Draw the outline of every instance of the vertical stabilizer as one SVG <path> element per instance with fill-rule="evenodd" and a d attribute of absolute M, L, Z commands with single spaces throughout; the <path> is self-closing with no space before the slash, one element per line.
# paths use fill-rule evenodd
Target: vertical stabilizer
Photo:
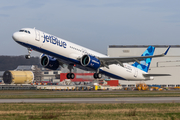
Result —
<path fill-rule="evenodd" d="M 136 67 L 146 72 L 148 72 L 149 68 L 152 58 L 146 58 L 144 60 L 140 61 L 140 64 L 139 62 L 135 62 L 135 63 L 131 65 L 135 67 Z M 153 56 L 155 49 L 155 47 L 151 46 L 149 46 L 146 50 L 141 56 Z"/>

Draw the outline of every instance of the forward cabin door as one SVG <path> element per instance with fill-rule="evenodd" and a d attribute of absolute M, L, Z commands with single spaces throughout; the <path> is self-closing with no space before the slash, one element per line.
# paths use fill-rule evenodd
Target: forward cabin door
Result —
<path fill-rule="evenodd" d="M 35 41 L 33 42 L 36 47 L 41 48 L 42 48 L 42 43 L 41 40 L 42 42 L 41 36 L 42 34 L 41 31 L 37 30 L 34 28 L 35 32 Z M 42 36 L 42 37 L 43 37 L 44 36 Z"/>
<path fill-rule="evenodd" d="M 39 31 L 35 29 L 35 40 L 40 41 L 40 31 Z"/>

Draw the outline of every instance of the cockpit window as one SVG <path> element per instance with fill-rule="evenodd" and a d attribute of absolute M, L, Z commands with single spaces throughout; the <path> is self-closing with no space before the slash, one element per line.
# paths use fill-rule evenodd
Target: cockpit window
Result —
<path fill-rule="evenodd" d="M 24 30 L 19 30 L 19 32 L 24 32 L 30 34 L 30 31 Z"/>
<path fill-rule="evenodd" d="M 19 30 L 19 32 L 24 32 L 24 30 Z"/>

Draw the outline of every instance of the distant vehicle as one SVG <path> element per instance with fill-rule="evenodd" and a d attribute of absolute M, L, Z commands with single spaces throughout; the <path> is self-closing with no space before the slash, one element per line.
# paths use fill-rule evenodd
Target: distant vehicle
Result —
<path fill-rule="evenodd" d="M 149 89 L 149 86 L 144 83 L 138 83 L 140 84 L 136 84 L 136 89 L 140 91 L 140 90 L 144 90 L 142 91 L 147 90 Z"/>
<path fill-rule="evenodd" d="M 14 33 L 12 37 L 16 42 L 25 47 L 28 49 L 29 54 L 25 56 L 28 60 L 30 58 L 30 54 L 32 50 L 34 50 L 43 53 L 40 57 L 40 63 L 43 67 L 48 68 L 52 70 L 56 70 L 59 66 L 63 66 L 63 64 L 67 64 L 69 69 L 70 73 L 67 74 L 67 78 L 70 79 L 74 79 L 75 75 L 71 72 L 74 66 L 75 67 L 85 70 L 92 71 L 96 72 L 93 75 L 95 79 L 99 79 L 103 76 L 101 75 L 103 74 L 112 78 L 118 79 L 121 80 L 130 80 L 134 81 L 147 80 L 152 80 L 154 75 L 155 76 L 169 76 L 169 74 L 148 74 L 148 71 L 152 58 L 157 57 L 162 57 L 166 55 L 170 47 L 169 46 L 165 53 L 158 55 L 153 55 L 155 50 L 155 47 L 151 46 L 149 46 L 145 52 L 140 56 L 134 57 L 109 57 L 89 49 L 73 43 L 41 31 L 34 28 L 35 29 L 29 28 L 24 28 Z M 130 62 L 134 62 L 134 64 L 127 64 Z"/>

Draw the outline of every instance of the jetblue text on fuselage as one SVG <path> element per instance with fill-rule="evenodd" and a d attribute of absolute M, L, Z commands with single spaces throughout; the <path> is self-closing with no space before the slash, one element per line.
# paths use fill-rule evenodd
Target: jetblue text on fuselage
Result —
<path fill-rule="evenodd" d="M 55 45 L 66 48 L 67 45 L 66 42 L 61 41 L 63 40 L 58 40 L 58 38 L 51 35 L 45 35 L 44 33 L 44 39 L 43 43 L 48 42 L 49 42 Z"/>

